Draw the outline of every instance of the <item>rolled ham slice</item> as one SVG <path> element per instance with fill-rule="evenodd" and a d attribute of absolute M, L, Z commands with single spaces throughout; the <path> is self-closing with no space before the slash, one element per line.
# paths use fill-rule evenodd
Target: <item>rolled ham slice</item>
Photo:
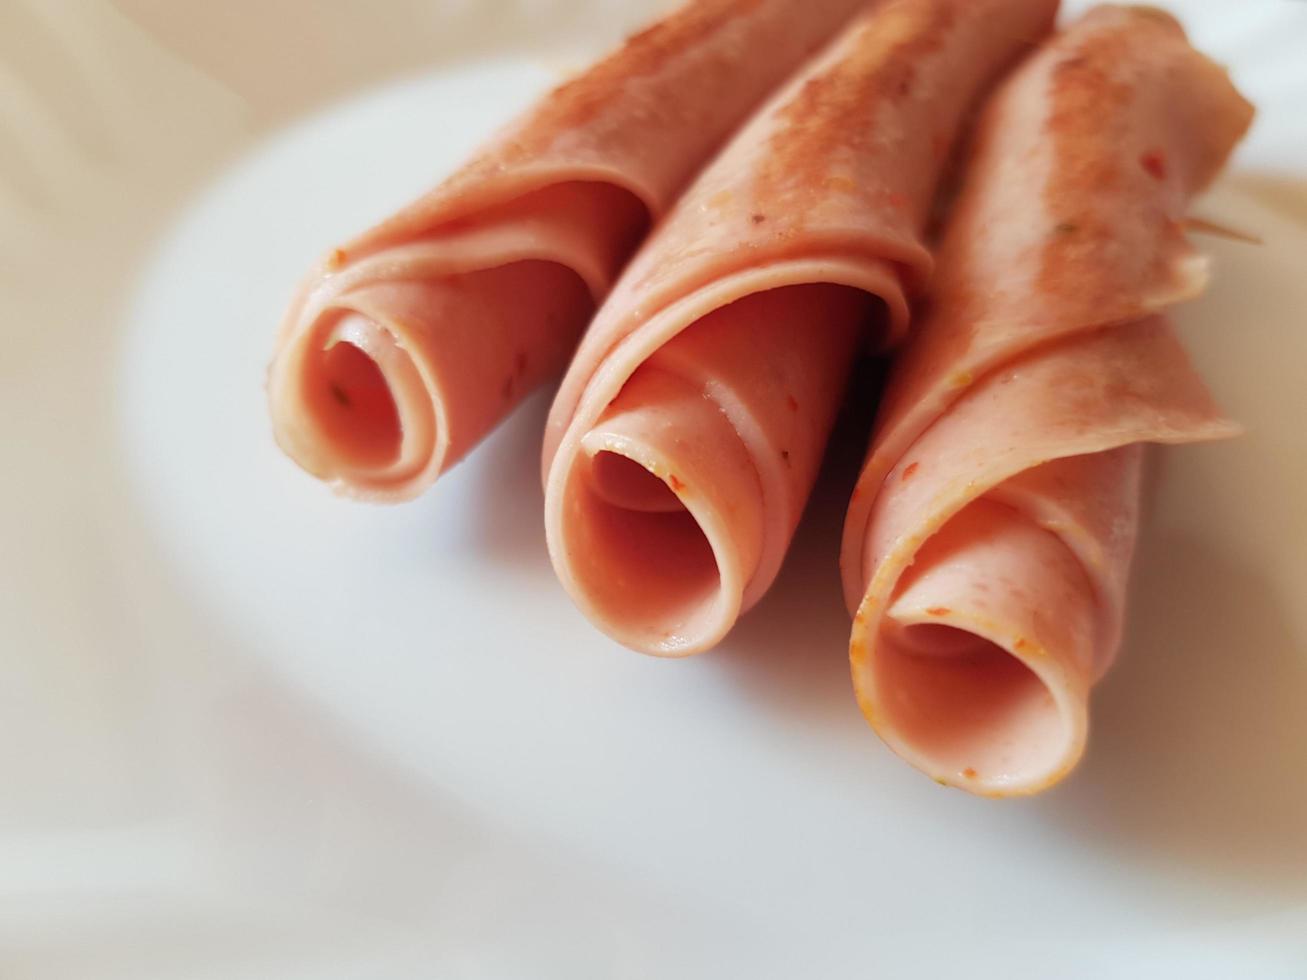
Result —
<path fill-rule="evenodd" d="M 920 238 L 941 168 L 966 110 L 983 88 L 1050 28 L 1056 0 L 893 0 L 865 13 L 768 104 L 699 178 L 627 270 L 581 344 L 551 411 L 544 449 L 546 529 L 552 562 L 569 594 L 596 625 L 620 642 L 643 652 L 677 657 L 714 645 L 772 584 L 806 501 L 859 344 L 892 342 L 907 329 L 907 294 L 928 272 L 931 260 Z"/>
<path fill-rule="evenodd" d="M 847 515 L 842 562 L 848 601 L 855 613 L 850 650 L 854 686 L 864 715 L 894 750 L 940 782 L 991 796 L 1037 792 L 1063 777 L 1084 752 L 1089 690 L 1109 666 L 1120 642 L 1129 566 L 1135 540 L 1143 443 L 1188 443 L 1237 433 L 1208 394 L 1162 311 L 1203 291 L 1207 269 L 1182 232 L 1187 203 L 1213 178 L 1251 121 L 1252 109 L 1215 64 L 1193 50 L 1173 18 L 1151 8 L 1102 7 L 1089 13 L 1015 72 L 986 108 L 941 247 L 928 314 L 894 367 L 870 451 Z"/>
<path fill-rule="evenodd" d="M 267 383 L 276 440 L 304 468 L 349 494 L 380 500 L 411 499 L 478 443 L 530 390 L 561 373 L 583 328 L 650 224 L 665 212 L 683 186 L 737 124 L 806 57 L 828 40 L 865 0 L 694 0 L 551 94 L 493 139 L 474 159 L 436 189 L 353 241 L 331 251 L 308 277 L 285 317 Z"/>

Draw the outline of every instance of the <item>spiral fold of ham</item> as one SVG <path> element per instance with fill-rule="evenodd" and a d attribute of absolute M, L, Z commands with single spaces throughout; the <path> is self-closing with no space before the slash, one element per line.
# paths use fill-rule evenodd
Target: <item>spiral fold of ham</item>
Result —
<path fill-rule="evenodd" d="M 775 96 L 704 171 L 630 265 L 580 345 L 551 411 L 543 452 L 547 535 L 552 562 L 567 591 L 596 626 L 637 651 L 674 656 L 699 652 L 718 642 L 774 580 L 812 486 L 859 345 L 895 342 L 907 327 L 907 295 L 929 273 L 930 259 L 921 239 L 939 175 L 968 108 L 993 79 L 1051 27 L 1056 0 L 888 0 L 863 14 Z"/>
<path fill-rule="evenodd" d="M 1192 49 L 1178 23 L 1154 8 L 1102 7 L 1094 10 L 1049 43 L 1007 79 L 985 110 L 939 253 L 929 312 L 894 367 L 869 454 L 847 514 L 842 562 L 847 601 L 855 613 L 850 650 L 855 693 L 869 722 L 896 752 L 940 782 L 993 796 L 1032 793 L 1054 784 L 1074 766 L 1086 746 L 1089 690 L 1109 666 L 1120 643 L 1126 584 L 1136 534 L 1143 444 L 1195 442 L 1237 434 L 1198 378 L 1164 313 L 1165 307 L 1202 292 L 1207 268 L 1185 239 L 1182 224 L 1189 199 L 1212 180 L 1251 121 L 1252 110 L 1220 68 Z"/>
<path fill-rule="evenodd" d="M 475 158 L 436 189 L 352 242 L 333 250 L 307 278 L 283 322 L 267 386 L 277 442 L 304 469 L 352 495 L 379 500 L 411 499 L 469 451 L 531 390 L 561 374 L 585 325 L 646 231 L 731 130 L 806 57 L 832 36 L 865 0 L 693 0 L 551 94 L 500 133 Z"/>

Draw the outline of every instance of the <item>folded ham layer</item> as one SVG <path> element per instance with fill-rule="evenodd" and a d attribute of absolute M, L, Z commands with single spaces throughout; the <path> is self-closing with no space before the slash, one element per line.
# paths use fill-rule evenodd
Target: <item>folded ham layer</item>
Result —
<path fill-rule="evenodd" d="M 716 643 L 772 583 L 809 494 L 857 347 L 868 340 L 893 341 L 907 328 L 906 293 L 930 271 L 921 233 L 940 171 L 965 111 L 985 85 L 1050 27 L 1056 0 L 890 0 L 860 17 L 762 110 L 703 173 L 627 270 L 581 344 L 550 414 L 543 457 L 548 548 L 561 581 L 584 612 L 605 632 L 636 650 L 665 655 L 696 653 Z"/>
<path fill-rule="evenodd" d="M 1101 7 L 1057 37 L 1005 82 L 982 116 L 964 181 L 940 249 L 929 314 L 894 366 L 870 453 L 848 509 L 842 560 L 846 596 L 855 614 L 850 651 L 854 684 L 863 713 L 894 750 L 941 782 L 992 795 L 1030 793 L 1052 785 L 1076 763 L 1086 744 L 1088 691 L 1109 665 L 1119 644 L 1129 564 L 1136 536 L 1142 443 L 1180 443 L 1231 436 L 1238 431 L 1212 401 L 1160 310 L 1203 290 L 1207 270 L 1184 237 L 1181 223 L 1189 198 L 1212 179 L 1251 120 L 1251 110 L 1220 68 L 1193 50 L 1175 20 L 1151 8 Z"/>
<path fill-rule="evenodd" d="M 744 116 L 868 0 L 696 0 L 631 39 L 621 49 L 556 90 L 494 138 L 474 159 L 436 189 L 353 241 L 331 251 L 306 280 L 283 323 L 267 386 L 275 433 L 282 448 L 305 469 L 353 495 L 389 500 L 412 498 L 476 444 L 532 389 L 561 373 L 583 328 L 650 224 L 667 210 L 684 184 Z"/>

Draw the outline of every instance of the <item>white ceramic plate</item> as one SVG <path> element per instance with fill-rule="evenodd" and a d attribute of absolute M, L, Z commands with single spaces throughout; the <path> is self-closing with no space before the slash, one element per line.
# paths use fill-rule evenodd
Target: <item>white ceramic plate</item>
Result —
<path fill-rule="evenodd" d="M 1166 452 L 1136 571 L 1130 632 L 1121 660 L 1095 698 L 1090 756 L 1070 781 L 1041 798 L 1000 804 L 941 789 L 891 756 L 861 720 L 850 693 L 835 554 L 845 489 L 838 473 L 822 484 L 777 587 L 716 652 L 679 663 L 637 657 L 591 630 L 554 581 L 544 549 L 536 459 L 546 396 L 537 397 L 418 504 L 386 510 L 339 501 L 282 457 L 271 441 L 261 386 L 275 323 L 295 281 L 322 248 L 400 205 L 456 164 L 493 127 L 652 7 L 616 3 L 394 3 L 371 17 L 303 2 L 157 5 L 136 0 L 59 12 L 33 1 L 9 14 L 28 39 L 0 41 L 17 138 L 2 144 L 0 280 L 8 304 L 2 377 L 7 459 L 3 517 L 5 715 L 33 751 L 12 752 L 18 832 L 0 840 L 28 875 L 0 881 L 0 900 L 25 901 L 57 866 L 72 877 L 51 822 L 102 835 L 101 862 L 148 853 L 147 894 L 221 881 L 226 920 L 277 896 L 273 927 L 236 929 L 228 945 L 296 938 L 299 969 L 357 929 L 369 935 L 370 976 L 699 976 L 920 975 L 1116 977 L 1307 976 L 1307 336 L 1307 58 L 1307 3 L 1173 3 L 1199 45 L 1226 62 L 1262 111 L 1253 134 L 1200 214 L 1262 235 L 1264 247 L 1205 240 L 1217 263 L 1214 289 L 1178 315 L 1198 363 L 1248 435 L 1238 442 Z M 203 965 L 213 919 L 192 899 L 186 927 L 208 938 L 166 941 Z M 368 814 L 358 834 L 339 831 L 341 798 L 319 799 L 324 784 Z M 446 807 L 414 819 L 394 786 Z M 51 50 L 77 70 L 70 79 L 40 66 Z M 383 930 L 357 894 L 362 881 L 382 908 Z"/>

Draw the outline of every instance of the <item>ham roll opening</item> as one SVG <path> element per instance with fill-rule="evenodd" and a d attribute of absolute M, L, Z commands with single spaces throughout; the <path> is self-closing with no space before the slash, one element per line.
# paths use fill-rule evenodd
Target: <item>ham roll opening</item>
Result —
<path fill-rule="evenodd" d="M 1049 29 L 1055 8 L 1053 0 L 890 0 L 865 12 L 769 102 L 700 176 L 634 260 L 584 338 L 551 411 L 545 446 L 546 529 L 553 566 L 570 595 L 598 628 L 635 650 L 674 657 L 703 651 L 718 642 L 773 582 L 808 497 L 857 352 L 895 342 L 907 328 L 907 296 L 930 271 L 922 234 L 940 173 L 969 106 L 1009 64 Z"/>
<path fill-rule="evenodd" d="M 636 369 L 594 425 L 581 437 L 578 461 L 563 492 L 568 502 L 558 530 L 577 559 L 567 565 L 571 586 L 588 615 L 608 625 L 610 634 L 635 649 L 684 654 L 715 644 L 737 620 L 765 553 L 769 503 L 806 490 L 813 480 L 857 348 L 880 305 L 867 294 L 849 286 L 809 283 L 753 293 L 713 311 L 657 350 Z"/>
<path fill-rule="evenodd" d="M 865 0 L 693 0 L 551 94 L 493 139 L 471 162 L 427 195 L 355 240 L 333 250 L 308 277 L 285 317 L 268 379 L 270 405 L 277 442 L 303 468 L 349 494 L 379 500 L 411 499 L 467 453 L 533 389 L 561 374 L 585 326 L 650 225 L 668 209 L 686 182 L 745 116 L 808 55 L 830 38 Z"/>
<path fill-rule="evenodd" d="M 984 112 L 939 253 L 929 310 L 894 366 L 867 459 L 847 514 L 842 562 L 846 594 L 855 613 L 850 650 L 856 694 L 866 718 L 896 752 L 940 782 L 991 796 L 1033 793 L 1054 784 L 1076 764 L 1086 747 L 1089 693 L 1111 662 L 1120 643 L 1127 581 L 1138 525 L 1140 473 L 1146 443 L 1182 443 L 1226 437 L 1239 431 L 1215 405 L 1162 311 L 1202 291 L 1206 269 L 1182 233 L 1187 202 L 1213 178 L 1250 122 L 1251 110 L 1220 68 L 1193 50 L 1176 21 L 1153 8 L 1102 7 L 1093 11 L 1046 45 L 1004 83 Z"/>

